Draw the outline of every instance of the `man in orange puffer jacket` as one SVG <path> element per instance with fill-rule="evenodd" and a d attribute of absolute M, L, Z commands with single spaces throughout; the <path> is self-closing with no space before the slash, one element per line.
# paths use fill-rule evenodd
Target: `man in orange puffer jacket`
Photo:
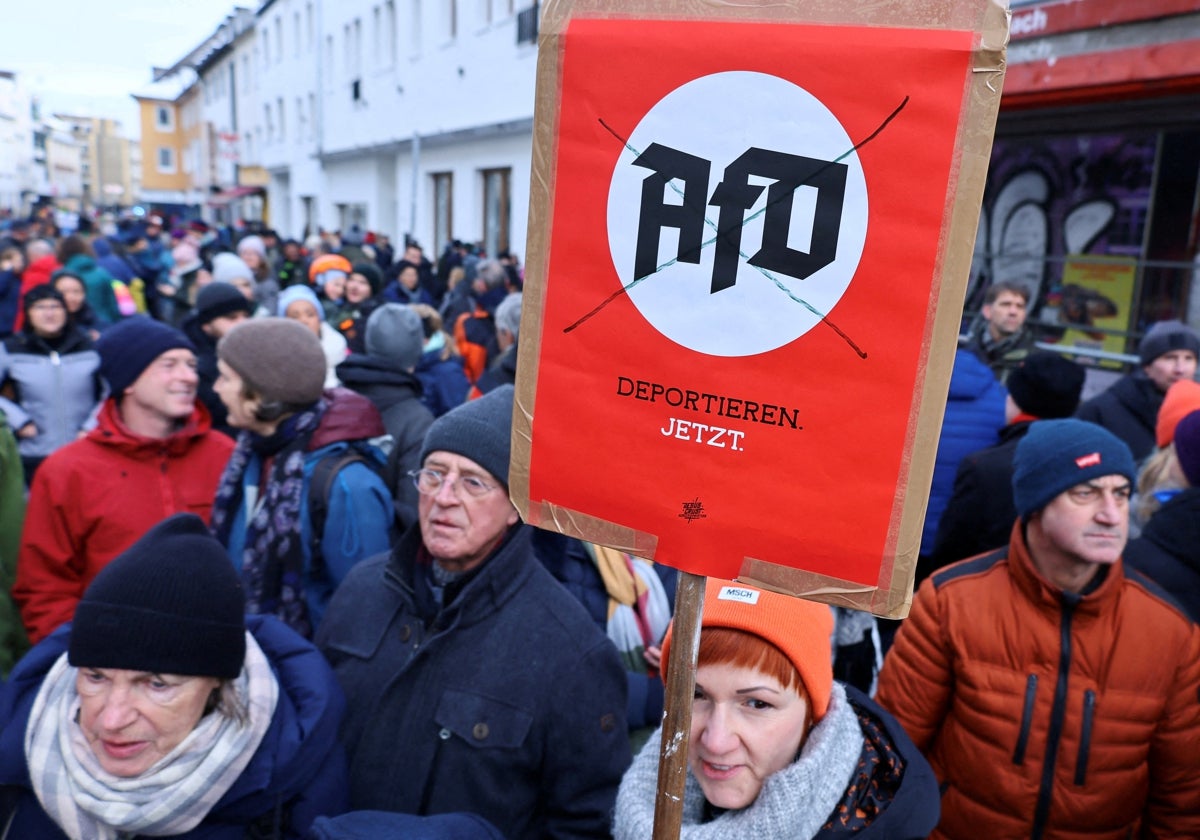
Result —
<path fill-rule="evenodd" d="M 1013 488 L 1018 515 L 1008 547 L 943 568 L 924 582 L 881 672 L 877 700 L 895 715 L 930 762 L 943 786 L 942 817 L 934 838 L 1022 837 L 1057 838 L 1200 837 L 1200 631 L 1160 589 L 1122 563 L 1135 465 L 1127 446 L 1100 426 L 1073 419 L 1036 421 L 1016 449 Z"/>

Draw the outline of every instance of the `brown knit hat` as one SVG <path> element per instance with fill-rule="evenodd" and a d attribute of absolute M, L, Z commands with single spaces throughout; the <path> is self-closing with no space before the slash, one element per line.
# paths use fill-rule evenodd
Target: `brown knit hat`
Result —
<path fill-rule="evenodd" d="M 229 331 L 218 344 L 218 357 L 228 365 L 265 401 L 275 401 L 296 405 L 303 405 L 315 402 L 322 396 L 326 374 L 326 360 L 319 340 L 309 329 L 298 322 L 287 318 L 268 317 L 242 322 Z"/>
<path fill-rule="evenodd" d="M 833 629 L 833 620 L 830 608 L 823 604 L 742 584 L 710 577 L 707 581 L 701 628 L 721 627 L 742 631 L 758 637 L 777 648 L 795 667 L 809 697 L 815 720 L 821 720 L 828 709 L 833 683 L 830 639 Z M 662 644 L 662 661 L 665 666 L 669 659 L 669 649 L 673 628 L 673 622 Z"/>

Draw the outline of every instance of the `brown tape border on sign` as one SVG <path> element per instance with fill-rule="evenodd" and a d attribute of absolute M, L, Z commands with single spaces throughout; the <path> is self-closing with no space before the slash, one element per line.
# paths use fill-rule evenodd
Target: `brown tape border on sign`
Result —
<path fill-rule="evenodd" d="M 908 432 L 884 554 L 896 560 L 884 563 L 874 587 L 750 558 L 744 559 L 738 579 L 786 593 L 895 619 L 907 616 L 912 599 L 911 588 L 953 356 L 932 353 L 934 347 L 955 347 L 974 245 L 1005 69 L 1009 14 L 1005 0 L 931 4 L 914 0 L 849 5 L 842 0 L 796 0 L 764 6 L 706 0 L 551 0 L 544 7 L 540 26 L 531 174 L 525 293 L 518 355 L 519 377 L 514 403 L 510 488 L 512 499 L 525 521 L 653 560 L 658 537 L 548 502 L 534 503 L 530 497 L 531 436 L 544 305 L 543 289 L 549 263 L 554 205 L 556 146 L 565 30 L 572 18 L 672 18 L 969 30 L 977 33 L 970 78 L 963 91 L 964 101 L 955 141 L 957 158 L 952 167 L 947 202 L 940 234 L 931 305 L 935 309 L 920 350 L 923 387 L 913 395 Z M 911 457 L 919 448 L 931 452 L 928 458 Z"/>

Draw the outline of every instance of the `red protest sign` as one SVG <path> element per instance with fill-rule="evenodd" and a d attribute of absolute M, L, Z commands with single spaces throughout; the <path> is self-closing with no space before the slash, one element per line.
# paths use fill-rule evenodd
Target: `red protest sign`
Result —
<path fill-rule="evenodd" d="M 915 554 L 957 326 L 969 257 L 998 94 L 980 93 L 980 34 L 974 27 L 912 28 L 781 21 L 637 20 L 576 16 L 552 40 L 556 58 L 540 70 L 534 183 L 544 185 L 546 203 L 534 207 L 522 339 L 512 492 L 527 521 L 630 551 L 697 574 L 752 577 L 797 593 L 846 592 L 840 600 L 884 613 L 903 608 Z"/>

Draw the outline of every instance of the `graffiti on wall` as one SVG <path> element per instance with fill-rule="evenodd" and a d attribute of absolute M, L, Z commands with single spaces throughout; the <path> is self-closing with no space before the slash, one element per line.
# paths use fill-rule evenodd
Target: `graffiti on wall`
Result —
<path fill-rule="evenodd" d="M 1087 326 L 1128 330 L 1137 258 L 1141 257 L 1150 203 L 1156 151 L 1156 135 L 1090 135 L 995 140 L 966 299 L 966 312 L 977 312 L 989 284 L 1001 281 L 1017 282 L 1030 290 L 1030 317 L 1051 338 L 1088 338 Z M 1067 336 L 1068 324 L 1077 325 L 1073 334 Z"/>

